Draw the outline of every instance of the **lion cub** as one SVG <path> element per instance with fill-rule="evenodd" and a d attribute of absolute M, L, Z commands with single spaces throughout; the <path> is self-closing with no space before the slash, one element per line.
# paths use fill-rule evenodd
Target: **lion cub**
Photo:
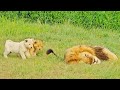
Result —
<path fill-rule="evenodd" d="M 43 41 L 41 40 L 34 40 L 33 47 L 34 48 L 30 48 L 29 51 L 31 56 L 36 56 L 37 53 L 41 50 L 42 50 L 43 46 Z"/>
<path fill-rule="evenodd" d="M 3 53 L 5 58 L 8 58 L 8 55 L 11 53 L 16 53 L 21 54 L 19 55 L 23 58 L 21 59 L 26 59 L 26 57 L 30 57 L 30 54 L 28 49 L 33 48 L 34 39 L 27 38 L 29 39 L 26 39 L 20 42 L 15 42 L 11 40 L 6 40 L 4 53 Z"/>

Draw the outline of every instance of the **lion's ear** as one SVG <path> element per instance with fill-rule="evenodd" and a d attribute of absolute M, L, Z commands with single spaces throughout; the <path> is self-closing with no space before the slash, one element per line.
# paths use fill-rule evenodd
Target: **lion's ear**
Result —
<path fill-rule="evenodd" d="M 27 38 L 25 41 L 26 42 L 28 42 Z"/>

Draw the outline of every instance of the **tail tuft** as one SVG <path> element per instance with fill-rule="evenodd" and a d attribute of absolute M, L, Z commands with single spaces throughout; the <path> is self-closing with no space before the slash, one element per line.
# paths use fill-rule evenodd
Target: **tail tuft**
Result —
<path fill-rule="evenodd" d="M 48 49 L 46 52 L 47 55 L 51 54 L 49 53 L 54 53 L 52 49 Z"/>
<path fill-rule="evenodd" d="M 54 55 L 62 60 L 64 60 L 62 58 L 56 55 L 52 49 L 48 49 L 46 52 L 47 55 L 51 54 L 50 53 L 54 54 Z"/>

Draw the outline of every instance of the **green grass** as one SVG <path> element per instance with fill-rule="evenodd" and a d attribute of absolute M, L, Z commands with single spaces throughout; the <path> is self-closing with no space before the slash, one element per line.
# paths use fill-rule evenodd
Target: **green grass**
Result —
<path fill-rule="evenodd" d="M 63 24 L 65 22 L 69 22 L 67 23 L 74 24 L 76 26 L 81 26 L 85 28 L 95 28 L 110 29 L 114 29 L 119 30 L 120 28 L 120 11 L 1 11 L 0 14 L 0 18 L 7 19 L 11 20 L 12 21 L 20 19 L 24 19 L 27 22 L 36 22 L 38 21 L 44 24 L 51 24 L 58 23 Z"/>
<path fill-rule="evenodd" d="M 45 53 L 47 49 L 52 48 L 59 56 L 63 58 L 66 49 L 78 44 L 83 45 L 81 44 L 92 45 L 96 45 L 103 46 L 108 48 L 112 51 L 120 58 L 120 35 L 119 30 L 101 29 L 85 29 L 79 26 L 74 26 L 68 23 L 60 24 L 48 25 L 50 24 L 42 24 L 38 22 L 34 23 L 26 22 L 25 23 L 23 19 L 15 21 L 6 20 L 2 20 L 0 24 L 0 37 L 1 35 L 0 42 L 0 78 L 3 79 L 31 79 L 115 79 L 113 78 L 118 79 L 120 78 L 120 60 L 116 61 L 104 61 L 99 65 L 90 65 L 83 63 L 75 64 L 71 65 L 67 65 L 64 61 L 57 58 L 53 55 L 51 53 L 48 57 Z M 20 41 L 28 37 L 32 37 L 36 39 L 41 39 L 43 40 L 45 45 L 42 51 L 40 52 L 39 53 L 37 57 L 33 57 L 29 59 L 23 60 L 15 54 L 11 54 L 7 60 L 3 56 L 4 48 L 4 44 L 6 39 L 10 39 L 14 41 Z"/>

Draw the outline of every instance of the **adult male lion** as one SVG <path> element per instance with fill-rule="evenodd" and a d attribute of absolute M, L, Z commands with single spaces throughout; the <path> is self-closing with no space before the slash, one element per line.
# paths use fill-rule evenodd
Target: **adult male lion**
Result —
<path fill-rule="evenodd" d="M 80 45 L 76 45 L 78 46 L 74 46 L 72 47 L 67 49 L 64 55 L 64 59 L 66 63 L 77 62 L 82 61 L 88 64 L 100 64 L 101 61 L 99 60 L 117 60 L 118 58 L 115 54 L 108 49 L 100 46 L 94 46 Z M 57 56 L 53 51 L 54 50 L 50 49 L 45 53 L 49 54 L 52 53 Z"/>

